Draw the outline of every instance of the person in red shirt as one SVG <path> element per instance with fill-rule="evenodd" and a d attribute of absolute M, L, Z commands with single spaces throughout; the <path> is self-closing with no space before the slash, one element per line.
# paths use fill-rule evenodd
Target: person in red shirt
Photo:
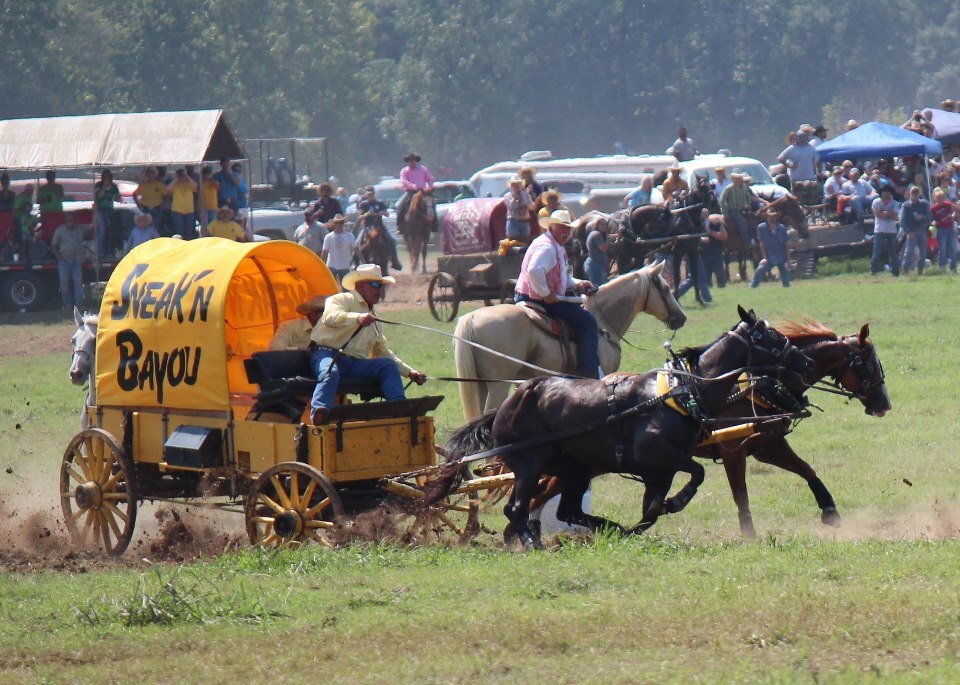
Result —
<path fill-rule="evenodd" d="M 949 262 L 950 271 L 957 273 L 957 243 L 956 222 L 958 207 L 948 200 L 942 189 L 938 187 L 933 190 L 931 211 L 936 229 L 936 236 L 939 252 L 939 265 L 943 270 Z"/>

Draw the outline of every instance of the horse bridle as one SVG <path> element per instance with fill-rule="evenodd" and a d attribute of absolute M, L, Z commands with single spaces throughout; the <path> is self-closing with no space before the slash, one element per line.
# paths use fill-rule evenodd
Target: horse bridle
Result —
<path fill-rule="evenodd" d="M 852 344 L 846 352 L 846 359 L 839 369 L 830 374 L 832 382 L 822 380 L 813 387 L 818 390 L 858 400 L 865 402 L 871 390 L 885 383 L 885 374 L 880 360 L 874 347 L 867 356 L 860 345 L 858 335 L 845 336 L 842 340 L 852 340 Z M 861 386 L 858 392 L 850 391 L 842 386 L 842 378 L 845 373 L 852 369 Z M 880 379 L 875 382 L 874 377 L 879 372 Z"/>
<path fill-rule="evenodd" d="M 784 370 L 787 356 L 792 352 L 800 353 L 799 349 L 790 342 L 789 338 L 770 328 L 764 321 L 758 320 L 757 324 L 763 323 L 763 328 L 757 328 L 755 324 L 749 324 L 745 321 L 738 324 L 734 329 L 727 332 L 728 335 L 738 340 L 748 347 L 747 368 L 759 368 L 751 366 L 752 356 L 755 350 L 768 354 L 776 360 L 776 367 L 778 374 Z M 773 331 L 783 338 L 783 345 L 780 350 L 761 344 L 765 333 Z M 742 326 L 747 326 L 746 337 L 739 330 Z"/>

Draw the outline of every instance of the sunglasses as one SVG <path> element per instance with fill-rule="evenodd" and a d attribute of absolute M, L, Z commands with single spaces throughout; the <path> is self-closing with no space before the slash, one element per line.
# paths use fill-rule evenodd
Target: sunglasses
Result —
<path fill-rule="evenodd" d="M 382 282 L 376 281 L 368 281 L 367 283 L 369 287 L 373 289 L 378 290 L 382 289 L 384 284 Z"/>

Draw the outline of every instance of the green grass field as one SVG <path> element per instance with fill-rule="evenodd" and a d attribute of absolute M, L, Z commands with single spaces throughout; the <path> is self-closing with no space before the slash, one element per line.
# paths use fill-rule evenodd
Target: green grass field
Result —
<path fill-rule="evenodd" d="M 957 583 L 960 524 L 956 447 L 960 392 L 955 379 L 960 279 L 931 272 L 919 280 L 849 275 L 750 290 L 740 283 L 715 292 L 712 307 L 688 309 L 689 321 L 673 340 L 676 347 L 708 342 L 736 321 L 736 303 L 774 321 L 810 315 L 847 334 L 869 321 L 886 373 L 894 411 L 879 420 L 834 395 L 812 394 L 811 399 L 824 410 L 799 425 L 790 441 L 816 468 L 836 499 L 844 524 L 838 531 L 821 527 L 814 499 L 800 478 L 753 463 L 747 469 L 758 542 L 743 543 L 722 467 L 708 463 L 707 481 L 685 512 L 663 518 L 644 538 L 566 541 L 551 552 L 523 555 L 488 543 L 473 547 L 356 545 L 334 551 L 236 552 L 179 565 L 139 560 L 149 552 L 131 552 L 122 564 L 102 564 L 80 557 L 55 568 L 48 559 L 65 554 L 35 537 L 37 520 L 49 521 L 56 510 L 58 467 L 64 446 L 77 430 L 82 391 L 66 382 L 71 325 L 53 315 L 0 316 L 0 527 L 6 536 L 0 556 L 37 545 L 44 569 L 0 574 L 0 683 L 205 682 L 526 682 L 595 683 L 682 682 L 838 683 L 883 681 L 927 683 L 960 681 L 960 600 Z M 434 376 L 453 373 L 450 339 L 420 331 L 389 329 L 392 347 L 409 362 Z M 596 482 L 594 511 L 632 525 L 639 517 L 640 486 L 614 476 Z M 642 371 L 663 363 L 662 333 L 654 319 L 639 319 L 629 340 L 645 350 L 627 349 L 622 370 Z M 422 391 L 448 395 L 435 416 L 443 433 L 462 423 L 455 386 L 438 382 Z M 389 316 L 435 326 L 424 307 Z M 62 330 L 62 346 L 30 346 Z M 501 529 L 504 518 L 490 513 L 487 524 Z"/>

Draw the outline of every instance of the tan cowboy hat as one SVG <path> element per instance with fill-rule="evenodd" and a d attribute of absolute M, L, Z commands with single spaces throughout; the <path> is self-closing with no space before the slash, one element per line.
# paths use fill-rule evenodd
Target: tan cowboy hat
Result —
<path fill-rule="evenodd" d="M 679 172 L 682 170 L 678 165 L 674 164 L 667 168 L 668 173 L 669 172 Z"/>
<path fill-rule="evenodd" d="M 421 162 L 421 157 L 417 154 L 413 152 L 409 153 L 404 157 L 404 161 L 408 162 L 412 159 L 417 162 Z"/>
<path fill-rule="evenodd" d="M 560 224 L 572 228 L 577 228 L 578 223 L 567 209 L 559 209 L 547 216 L 539 217 L 538 222 L 541 228 L 548 230 L 552 224 Z"/>
<path fill-rule="evenodd" d="M 313 312 L 323 311 L 327 297 L 323 295 L 318 295 L 298 305 L 295 309 L 296 312 L 302 315 L 306 315 Z"/>
<path fill-rule="evenodd" d="M 734 180 L 741 179 L 745 178 L 745 174 L 739 171 L 734 171 L 731 175 L 731 179 Z"/>
<path fill-rule="evenodd" d="M 810 124 L 805 123 L 799 127 L 799 131 L 806 132 L 804 133 L 812 134 L 816 131 L 815 127 Z"/>
<path fill-rule="evenodd" d="M 328 221 L 328 223 L 337 223 L 335 224 L 345 223 L 345 217 L 343 214 L 337 213 L 333 218 Z"/>
<path fill-rule="evenodd" d="M 342 286 L 344 290 L 353 290 L 358 283 L 368 281 L 375 281 L 390 284 L 395 284 L 396 280 L 392 277 L 388 276 L 383 276 L 380 266 L 375 264 L 360 264 L 356 269 L 349 272 L 342 278 Z"/>
<path fill-rule="evenodd" d="M 511 187 L 514 183 L 518 183 L 521 184 L 525 181 L 519 176 L 512 176 L 508 181 L 507 187 Z"/>
<path fill-rule="evenodd" d="M 531 166 L 525 166 L 520 168 L 518 172 L 517 172 L 519 176 L 523 176 L 526 174 L 535 175 L 537 171 L 535 167 Z"/>

